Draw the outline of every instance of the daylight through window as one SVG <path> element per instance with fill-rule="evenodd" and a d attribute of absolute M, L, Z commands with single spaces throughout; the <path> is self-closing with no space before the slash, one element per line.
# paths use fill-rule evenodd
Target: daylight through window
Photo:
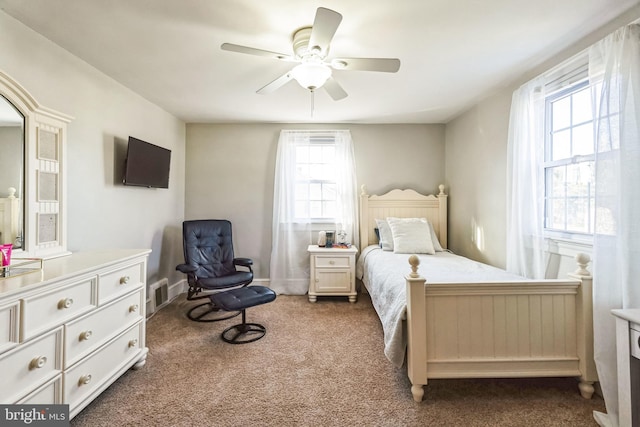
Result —
<path fill-rule="evenodd" d="M 596 102 L 592 99 L 592 93 L 598 93 L 585 81 L 547 97 L 546 102 L 546 130 L 544 174 L 545 180 L 545 230 L 565 233 L 594 234 L 595 201 L 595 134 L 594 115 Z"/>
<path fill-rule="evenodd" d="M 336 149 L 334 139 L 326 137 L 316 137 L 297 144 L 296 149 L 296 177 L 295 214 L 296 218 L 309 218 L 318 222 L 333 220 L 337 214 L 337 186 L 335 170 L 336 164 Z"/>

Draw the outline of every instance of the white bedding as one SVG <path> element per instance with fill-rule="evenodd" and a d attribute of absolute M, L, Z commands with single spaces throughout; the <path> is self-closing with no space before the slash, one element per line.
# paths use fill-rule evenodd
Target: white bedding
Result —
<path fill-rule="evenodd" d="M 374 307 L 382 323 L 384 335 L 384 354 L 398 368 L 403 365 L 407 346 L 403 324 L 406 314 L 406 285 L 405 276 L 412 271 L 408 262 L 409 254 L 396 254 L 390 251 L 383 251 L 378 245 L 370 245 L 362 251 L 357 263 L 357 277 L 362 280 L 370 295 Z M 438 252 L 434 255 L 419 255 L 420 261 L 418 272 L 428 283 L 457 283 L 492 282 L 526 280 L 522 277 L 512 274 L 500 269 L 447 252 Z"/>

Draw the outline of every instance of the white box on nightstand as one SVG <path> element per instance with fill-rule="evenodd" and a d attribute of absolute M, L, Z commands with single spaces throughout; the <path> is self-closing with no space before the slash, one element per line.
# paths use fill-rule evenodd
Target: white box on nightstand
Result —
<path fill-rule="evenodd" d="M 353 246 L 349 248 L 330 248 L 320 247 L 316 245 L 309 245 L 308 250 L 310 257 L 310 282 L 308 296 L 310 302 L 315 302 L 318 296 L 348 296 L 350 302 L 355 304 L 357 296 L 355 282 L 355 258 L 358 251 L 357 247 Z"/>

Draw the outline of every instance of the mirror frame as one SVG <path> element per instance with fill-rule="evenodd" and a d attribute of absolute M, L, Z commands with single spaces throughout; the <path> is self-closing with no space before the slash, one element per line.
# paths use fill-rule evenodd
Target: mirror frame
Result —
<path fill-rule="evenodd" d="M 50 258 L 70 254 L 67 250 L 66 185 L 66 143 L 67 125 L 73 118 L 40 105 L 27 90 L 0 69 L 0 92 L 24 117 L 24 150 L 23 231 L 23 247 L 12 252 L 15 258 Z"/>

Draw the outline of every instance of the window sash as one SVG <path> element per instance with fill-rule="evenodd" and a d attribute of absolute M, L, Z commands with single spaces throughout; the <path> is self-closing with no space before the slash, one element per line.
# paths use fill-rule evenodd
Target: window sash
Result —
<path fill-rule="evenodd" d="M 338 191 L 338 184 L 336 179 L 331 179 L 332 171 L 336 164 L 335 149 L 336 145 L 335 138 L 329 136 L 319 135 L 312 137 L 308 140 L 299 142 L 296 152 L 296 169 L 299 173 L 296 179 L 295 212 L 295 218 L 299 220 L 317 222 L 335 222 L 337 217 Z M 329 147 L 333 147 L 333 150 L 325 150 Z M 313 150 L 317 147 L 321 150 Z"/>
<path fill-rule="evenodd" d="M 546 97 L 545 104 L 545 133 L 543 175 L 545 183 L 544 198 L 544 230 L 550 234 L 573 236 L 590 236 L 594 233 L 595 197 L 594 165 L 596 148 L 594 123 L 595 112 L 591 100 L 591 83 L 587 80 L 581 80 Z M 590 113 L 583 107 L 585 102 L 589 103 Z M 578 101 L 582 105 L 573 105 Z"/>

